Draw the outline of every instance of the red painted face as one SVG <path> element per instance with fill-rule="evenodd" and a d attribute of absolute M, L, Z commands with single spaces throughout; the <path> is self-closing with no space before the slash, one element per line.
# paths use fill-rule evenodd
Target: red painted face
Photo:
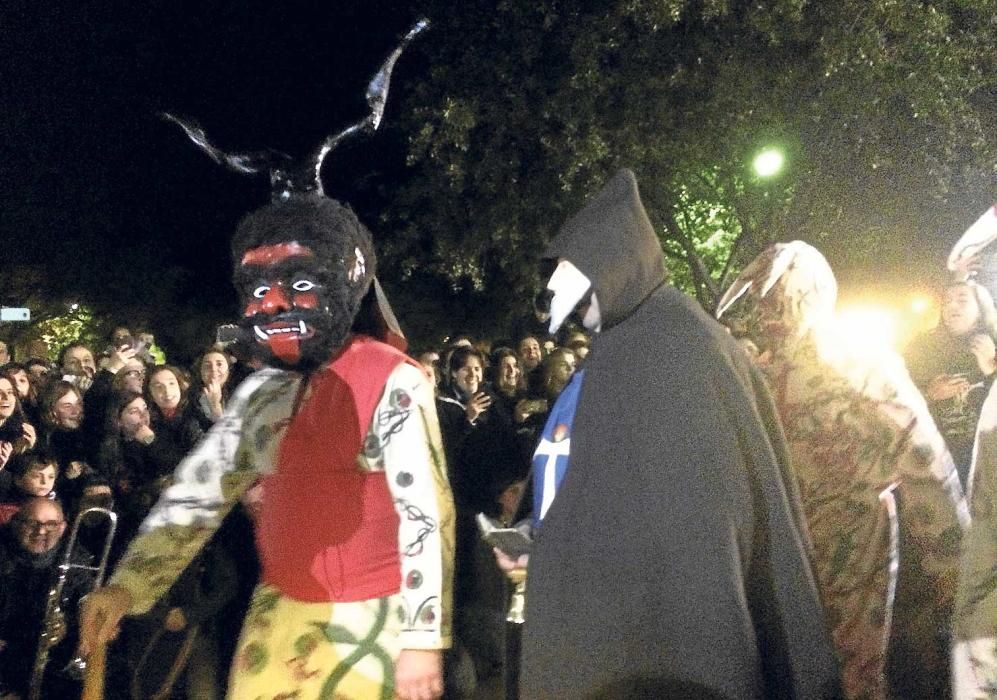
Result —
<path fill-rule="evenodd" d="M 318 281 L 317 261 L 311 248 L 293 241 L 260 246 L 246 251 L 242 258 L 239 276 L 245 280 L 246 303 L 244 309 L 244 318 L 253 319 L 252 330 L 258 343 L 267 345 L 273 354 L 288 365 L 295 366 L 301 359 L 301 343 L 315 334 L 314 314 L 322 312 L 321 285 Z"/>

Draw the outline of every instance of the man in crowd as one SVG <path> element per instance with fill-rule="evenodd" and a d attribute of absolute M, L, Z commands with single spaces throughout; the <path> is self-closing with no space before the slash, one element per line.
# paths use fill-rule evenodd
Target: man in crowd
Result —
<path fill-rule="evenodd" d="M 63 374 L 73 377 L 72 381 L 83 393 L 89 388 L 97 370 L 96 364 L 93 353 L 84 343 L 74 342 L 64 347 L 60 353 L 58 363 Z"/>
<path fill-rule="evenodd" d="M 143 614 L 167 591 L 243 493 L 260 480 L 263 496 L 256 537 L 264 571 L 238 647 L 230 692 L 231 697 L 286 696 L 363 698 L 392 696 L 423 700 L 442 694 L 441 649 L 449 645 L 453 518 L 431 386 L 421 368 L 393 347 L 351 330 L 354 324 L 373 329 L 377 321 L 358 317 L 362 304 L 375 317 L 375 257 L 369 233 L 348 208 L 319 194 L 303 194 L 280 200 L 248 216 L 239 227 L 233 245 L 235 281 L 244 302 L 243 326 L 274 368 L 248 378 L 231 399 L 227 411 L 197 449 L 179 465 L 173 486 L 167 489 L 123 559 L 109 587 L 93 595 L 84 613 L 84 651 L 107 639 L 123 613 Z"/>
<path fill-rule="evenodd" d="M 4 341 L 0 341 L 0 366 L 3 366 L 11 361 L 11 356 L 8 344 Z"/>
<path fill-rule="evenodd" d="M 40 497 L 26 501 L 0 538 L 0 694 L 9 693 L 21 698 L 28 698 L 50 589 L 55 585 L 60 563 L 64 556 L 61 546 L 67 527 L 63 511 L 57 500 Z M 71 698 L 79 694 L 79 684 L 64 673 L 63 669 L 74 654 L 77 637 L 77 609 L 80 600 L 92 585 L 93 573 L 84 569 L 73 569 L 68 572 L 60 602 L 68 629 L 65 639 L 51 648 L 41 687 L 41 698 Z M 77 549 L 72 556 L 72 563 L 84 565 L 91 563 L 89 554 Z"/>
<path fill-rule="evenodd" d="M 808 558 L 808 542 L 775 414 L 761 377 L 733 339 L 692 300 L 667 285 L 662 249 L 641 203 L 633 173 L 622 170 L 561 230 L 544 255 L 558 265 L 550 279 L 552 332 L 575 310 L 594 335 L 584 371 L 563 393 L 549 419 L 534 461 L 534 516 L 540 520 L 529 567 L 526 618 L 522 647 L 521 695 L 525 698 L 631 697 L 638 691 L 649 697 L 816 698 L 837 693 L 838 673 Z"/>

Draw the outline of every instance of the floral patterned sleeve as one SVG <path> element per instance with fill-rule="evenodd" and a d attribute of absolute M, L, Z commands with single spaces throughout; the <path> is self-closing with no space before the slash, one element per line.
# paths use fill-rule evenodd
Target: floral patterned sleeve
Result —
<path fill-rule="evenodd" d="M 281 425 L 280 415 L 288 415 L 300 377 L 291 373 L 264 369 L 250 376 L 234 392 L 223 415 L 188 456 L 182 460 L 175 471 L 171 485 L 164 490 L 159 500 L 142 524 L 139 534 L 131 543 L 109 582 L 127 588 L 134 602 L 128 614 L 146 613 L 168 590 L 211 537 L 245 490 L 255 482 L 266 464 L 265 453 L 274 440 L 260 440 L 262 432 L 269 437 L 279 432 L 274 426 Z"/>
<path fill-rule="evenodd" d="M 438 649 L 450 646 L 454 539 L 454 512 L 446 470 L 432 389 L 422 371 L 406 363 L 396 368 L 389 377 L 368 431 L 361 462 L 365 469 L 385 471 L 390 491 L 400 519 L 398 540 L 401 569 L 401 602 L 397 614 L 402 623 L 401 647 L 412 649 Z"/>

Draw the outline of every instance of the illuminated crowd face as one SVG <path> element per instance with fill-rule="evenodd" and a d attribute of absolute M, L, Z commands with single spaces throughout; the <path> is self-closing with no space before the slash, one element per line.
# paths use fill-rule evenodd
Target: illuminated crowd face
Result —
<path fill-rule="evenodd" d="M 229 374 L 229 366 L 228 361 L 224 354 L 217 352 L 211 352 L 205 354 L 200 363 L 200 373 L 202 382 L 206 385 L 213 383 L 223 384 L 227 381 Z"/>
<path fill-rule="evenodd" d="M 182 396 L 182 389 L 179 381 L 172 371 L 163 369 L 152 374 L 149 380 L 149 392 L 157 407 L 168 414 L 174 411 L 179 407 Z"/>
<path fill-rule="evenodd" d="M 56 401 L 52 410 L 54 423 L 59 427 L 66 430 L 75 430 L 79 428 L 83 417 L 83 407 L 80 395 L 74 391 L 69 391 Z"/>
<path fill-rule="evenodd" d="M 90 350 L 84 347 L 75 347 L 70 349 L 65 353 L 63 361 L 63 368 L 67 373 L 82 376 L 93 376 L 96 372 L 96 366 L 93 355 Z"/>
<path fill-rule="evenodd" d="M 26 506 L 22 515 L 18 520 L 17 529 L 18 540 L 23 549 L 32 554 L 43 554 L 55 548 L 58 544 L 66 528 L 64 517 L 60 507 L 54 501 L 46 500 L 33 501 Z"/>
<path fill-rule="evenodd" d="M 27 398 L 30 392 L 30 381 L 27 372 L 20 368 L 11 374 L 15 388 L 19 397 L 22 401 Z"/>
<path fill-rule="evenodd" d="M 55 464 L 38 464 L 24 473 L 25 474 L 17 479 L 17 483 L 21 490 L 32 496 L 44 497 L 49 495 L 54 487 L 57 473 Z"/>
<path fill-rule="evenodd" d="M 526 370 L 532 370 L 540 364 L 542 357 L 540 345 L 536 338 L 529 337 L 523 339 L 519 345 L 519 352 Z"/>
<path fill-rule="evenodd" d="M 942 308 L 942 319 L 945 326 L 952 335 L 957 336 L 967 335 L 977 328 L 980 317 L 980 309 L 975 295 L 970 287 L 965 284 L 946 288 Z"/>
<path fill-rule="evenodd" d="M 17 395 L 16 390 L 12 382 L 5 377 L 0 378 L 0 423 L 4 422 L 14 414 L 17 404 Z"/>
<path fill-rule="evenodd" d="M 119 426 L 123 435 L 129 439 L 133 438 L 141 427 L 150 427 L 150 413 L 145 399 L 141 397 L 137 397 L 122 409 L 119 415 Z"/>
<path fill-rule="evenodd" d="M 457 385 L 466 395 L 472 396 L 479 390 L 483 375 L 483 368 L 479 359 L 471 354 L 467 359 L 464 365 L 454 373 L 454 378 Z"/>
<path fill-rule="evenodd" d="M 500 391 L 511 394 L 516 390 L 521 373 L 518 362 L 514 356 L 506 355 L 500 361 L 498 368 L 498 387 Z"/>

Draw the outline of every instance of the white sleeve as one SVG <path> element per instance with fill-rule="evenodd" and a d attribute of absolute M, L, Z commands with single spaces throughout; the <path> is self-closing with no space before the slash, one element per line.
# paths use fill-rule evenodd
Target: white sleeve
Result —
<path fill-rule="evenodd" d="M 401 588 L 403 628 L 401 639 L 401 648 L 420 649 L 438 649 L 450 646 L 452 611 L 452 587 L 454 544 L 454 513 L 432 390 L 424 373 L 406 362 L 392 372 L 373 415 L 362 457 L 363 467 L 373 470 L 383 469 L 400 520 L 398 538 L 401 573 Z"/>

